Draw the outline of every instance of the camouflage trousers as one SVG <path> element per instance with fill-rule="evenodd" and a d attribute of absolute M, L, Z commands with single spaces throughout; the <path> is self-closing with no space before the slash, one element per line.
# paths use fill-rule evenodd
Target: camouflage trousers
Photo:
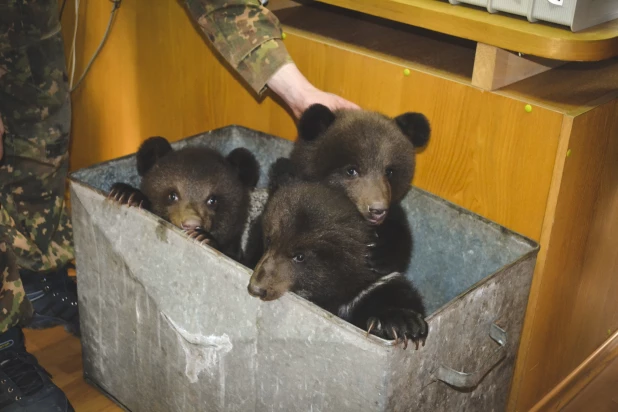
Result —
<path fill-rule="evenodd" d="M 36 16 L 45 24 L 24 29 L 24 21 L 17 19 L 10 21 L 10 14 L 0 12 L 0 113 L 6 129 L 4 137 L 4 157 L 0 161 L 0 273 L 2 277 L 2 287 L 0 291 L 0 332 L 29 319 L 32 309 L 26 297 L 17 268 L 45 273 L 64 265 L 73 259 L 72 230 L 65 203 L 66 177 L 68 170 L 71 112 L 69 89 L 64 52 L 64 47 L 57 15 L 57 3 L 53 9 L 50 5 L 47 16 Z M 57 30 L 39 34 L 36 29 L 54 22 L 54 16 Z M 28 35 L 20 38 L 10 34 L 19 33 L 20 27 Z"/>

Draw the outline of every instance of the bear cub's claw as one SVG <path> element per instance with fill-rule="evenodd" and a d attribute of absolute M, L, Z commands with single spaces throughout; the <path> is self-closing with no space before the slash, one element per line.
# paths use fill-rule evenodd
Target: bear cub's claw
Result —
<path fill-rule="evenodd" d="M 190 229 L 184 231 L 190 238 L 194 240 L 198 243 L 204 245 L 208 245 L 216 249 L 218 245 L 216 241 L 212 235 L 208 232 L 200 228 L 195 229 Z"/>
<path fill-rule="evenodd" d="M 428 325 L 420 314 L 412 310 L 406 309 L 390 309 L 385 311 L 376 317 L 372 317 L 367 320 L 367 336 L 371 333 L 384 339 L 391 340 L 395 340 L 395 344 L 403 343 L 403 350 L 407 349 L 408 344 L 408 340 L 414 341 L 417 351 L 421 342 L 424 347 L 428 331 Z"/>
<path fill-rule="evenodd" d="M 140 208 L 147 208 L 148 204 L 148 200 L 144 194 L 139 190 L 134 188 L 129 185 L 122 183 L 117 183 L 112 186 L 107 198 L 119 203 L 128 205 L 130 207 L 132 206 Z"/>

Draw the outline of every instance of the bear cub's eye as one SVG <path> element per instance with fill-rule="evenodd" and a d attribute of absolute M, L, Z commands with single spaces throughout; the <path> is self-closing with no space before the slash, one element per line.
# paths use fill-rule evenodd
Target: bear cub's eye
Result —
<path fill-rule="evenodd" d="M 297 253 L 293 258 L 293 259 L 296 263 L 300 263 L 304 261 L 305 259 L 305 258 L 304 254 L 300 253 Z"/>
<path fill-rule="evenodd" d="M 358 172 L 356 168 L 355 167 L 351 167 L 347 169 L 346 172 L 349 176 L 354 177 L 358 175 Z"/>
<path fill-rule="evenodd" d="M 207 200 L 207 205 L 213 207 L 217 205 L 218 200 L 216 196 L 215 195 L 211 195 Z"/>
<path fill-rule="evenodd" d="M 393 169 L 391 168 L 387 168 L 385 172 L 385 174 L 388 178 L 392 177 L 393 173 Z"/>
<path fill-rule="evenodd" d="M 177 193 L 173 191 L 169 193 L 168 198 L 171 202 L 175 202 L 178 201 L 179 197 Z"/>

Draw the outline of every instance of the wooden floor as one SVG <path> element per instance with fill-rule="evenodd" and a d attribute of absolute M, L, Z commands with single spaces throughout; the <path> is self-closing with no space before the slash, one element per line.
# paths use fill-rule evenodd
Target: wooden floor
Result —
<path fill-rule="evenodd" d="M 86 383 L 83 378 L 82 371 L 81 344 L 79 340 L 73 336 L 65 332 L 63 328 L 59 327 L 40 331 L 24 329 L 26 337 L 26 345 L 29 352 L 36 356 L 42 366 L 52 375 L 54 383 L 63 389 L 76 412 L 114 412 L 122 410 L 95 388 Z"/>
<path fill-rule="evenodd" d="M 108 412 L 123 411 L 95 388 L 85 382 L 82 375 L 81 345 L 79 340 L 58 327 L 42 331 L 36 331 L 25 329 L 27 348 L 52 375 L 55 383 L 64 390 L 67 396 L 77 412 Z M 587 386 L 564 408 L 562 412 L 618 412 L 618 357 Z"/>

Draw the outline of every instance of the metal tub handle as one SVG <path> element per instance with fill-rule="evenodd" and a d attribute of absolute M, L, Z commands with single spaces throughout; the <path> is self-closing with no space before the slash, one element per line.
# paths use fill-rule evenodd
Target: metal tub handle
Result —
<path fill-rule="evenodd" d="M 437 379 L 455 388 L 466 389 L 476 387 L 485 375 L 491 371 L 506 355 L 507 332 L 493 322 L 490 327 L 489 336 L 501 346 L 486 358 L 481 368 L 474 372 L 468 373 L 457 371 L 447 366 L 441 365 L 435 374 Z"/>

